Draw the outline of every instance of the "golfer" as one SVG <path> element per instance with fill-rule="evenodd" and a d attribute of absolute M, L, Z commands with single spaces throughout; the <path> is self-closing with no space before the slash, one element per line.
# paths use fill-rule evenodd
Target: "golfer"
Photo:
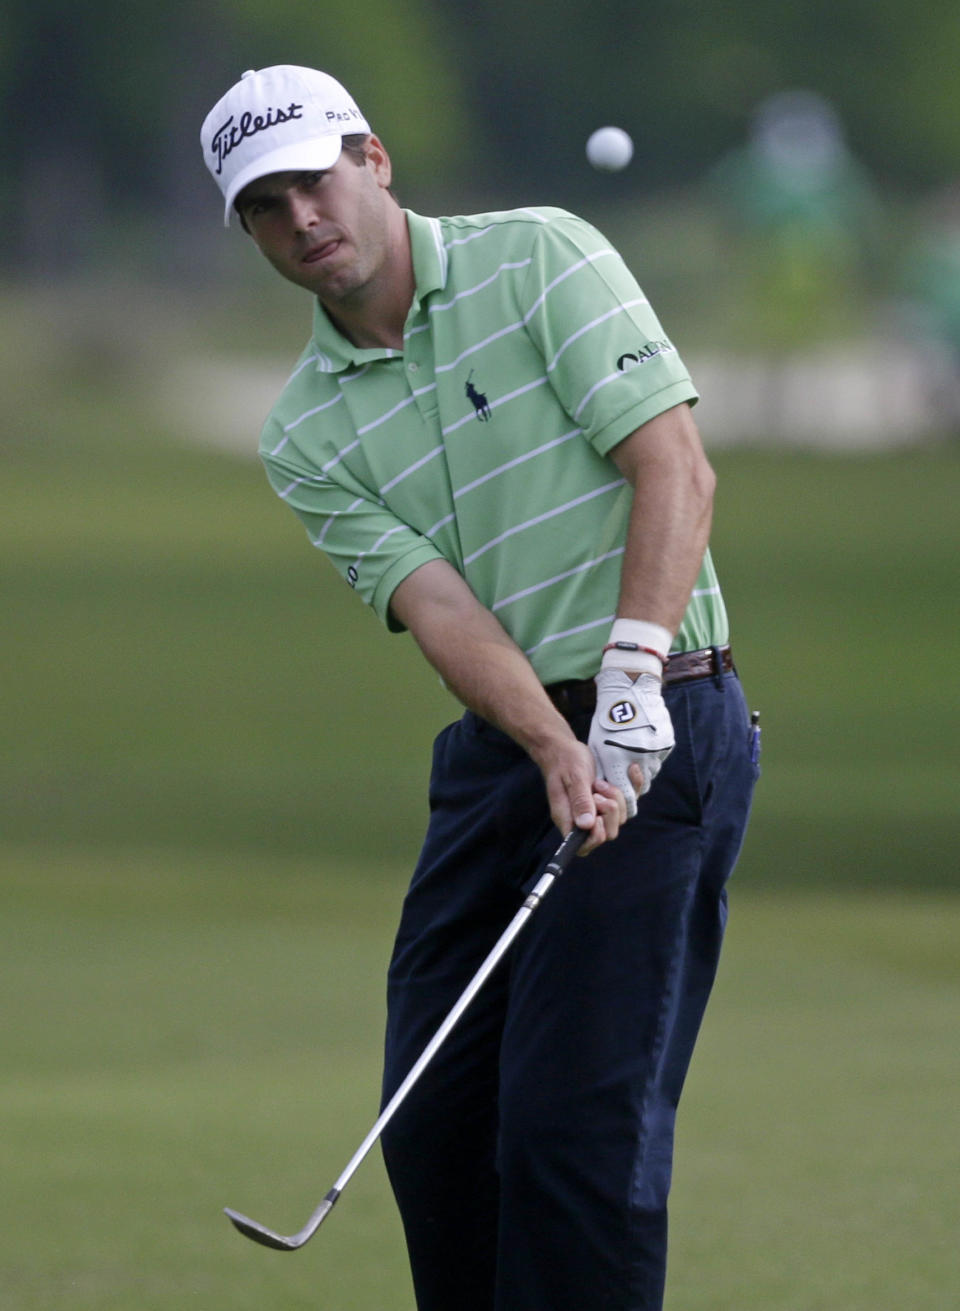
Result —
<path fill-rule="evenodd" d="M 390 155 L 344 87 L 323 72 L 285 65 L 248 73 L 216 104 L 202 127 L 202 150 L 226 205 L 275 270 L 313 296 L 313 333 L 265 427 L 260 448 L 271 483 L 345 581 L 393 632 L 408 629 L 465 712 L 435 743 L 428 832 L 405 902 L 389 974 L 384 1097 L 394 1092 L 520 903 L 525 888 L 570 828 L 587 831 L 583 852 L 411 1093 L 383 1136 L 386 1162 L 405 1230 L 420 1311 L 651 1311 L 662 1306 L 675 1111 L 718 960 L 726 915 L 725 887 L 742 842 L 756 771 L 748 716 L 729 648 L 728 620 L 708 547 L 714 480 L 690 412 L 697 395 L 679 355 L 621 257 L 593 227 L 563 210 L 540 207 L 449 219 L 405 211 L 393 194 Z M 385 716 L 405 688 L 386 684 L 374 711 Z M 390 787 L 391 759 L 382 761 L 382 786 Z"/>

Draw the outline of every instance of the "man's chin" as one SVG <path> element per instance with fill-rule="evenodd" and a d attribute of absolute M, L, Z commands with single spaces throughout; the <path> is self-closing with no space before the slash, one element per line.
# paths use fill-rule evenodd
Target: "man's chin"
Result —
<path fill-rule="evenodd" d="M 300 262 L 287 276 L 291 281 L 323 299 L 328 297 L 335 300 L 348 296 L 356 287 L 358 280 L 353 271 L 347 266 L 314 262 Z"/>

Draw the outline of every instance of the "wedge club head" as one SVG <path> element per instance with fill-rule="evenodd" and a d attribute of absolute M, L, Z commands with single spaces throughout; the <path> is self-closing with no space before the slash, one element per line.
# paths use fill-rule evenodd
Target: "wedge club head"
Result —
<path fill-rule="evenodd" d="M 289 1236 L 283 1236 L 231 1208 L 225 1208 L 225 1213 L 238 1231 L 246 1237 L 264 1246 L 281 1251 L 291 1251 L 299 1249 L 312 1237 L 329 1213 L 339 1196 L 339 1190 L 333 1187 L 313 1213 L 305 1226 L 296 1234 Z"/>
<path fill-rule="evenodd" d="M 294 1251 L 304 1246 L 315 1233 L 338 1199 L 342 1191 L 405 1098 L 485 981 L 505 954 L 515 938 L 558 877 L 563 874 L 588 836 L 586 830 L 574 829 L 566 837 L 515 915 L 487 956 L 376 1121 L 333 1186 L 302 1229 L 293 1235 L 283 1236 L 231 1208 L 224 1208 L 228 1219 L 242 1235 L 263 1246 L 282 1251 Z"/>

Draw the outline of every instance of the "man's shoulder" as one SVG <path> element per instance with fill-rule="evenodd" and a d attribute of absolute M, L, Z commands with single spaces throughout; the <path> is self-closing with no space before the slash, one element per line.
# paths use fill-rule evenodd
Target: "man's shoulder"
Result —
<path fill-rule="evenodd" d="M 481 212 L 465 215 L 442 216 L 439 221 L 446 228 L 468 231 L 475 231 L 492 226 L 503 226 L 515 224 L 541 226 L 554 220 L 576 218 L 570 211 L 555 206 L 531 205 L 496 211 Z"/>
<path fill-rule="evenodd" d="M 553 206 L 526 206 L 505 210 L 454 216 L 445 216 L 438 219 L 446 248 L 452 253 L 457 250 L 482 249 L 477 243 L 487 240 L 520 246 L 533 246 L 544 231 L 589 229 L 589 224 L 568 210 Z"/>
<path fill-rule="evenodd" d="M 286 432 L 306 411 L 323 404 L 325 396 L 339 397 L 339 389 L 335 381 L 333 360 L 327 359 L 311 337 L 282 387 L 264 423 L 261 439 L 261 452 L 272 452 L 276 434 Z"/>

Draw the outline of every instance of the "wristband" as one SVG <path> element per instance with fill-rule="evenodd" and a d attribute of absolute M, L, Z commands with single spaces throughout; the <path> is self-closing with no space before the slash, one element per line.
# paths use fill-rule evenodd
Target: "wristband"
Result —
<path fill-rule="evenodd" d="M 610 642 L 603 647 L 601 654 L 605 656 L 608 651 L 637 652 L 656 658 L 662 666 L 666 664 L 667 657 L 652 648 L 640 645 L 636 643 L 627 641 Z"/>
<path fill-rule="evenodd" d="M 614 668 L 641 673 L 649 673 L 661 678 L 666 663 L 672 639 L 670 631 L 661 625 L 640 620 L 617 618 L 613 623 L 607 644 L 603 647 L 601 668 Z"/>

